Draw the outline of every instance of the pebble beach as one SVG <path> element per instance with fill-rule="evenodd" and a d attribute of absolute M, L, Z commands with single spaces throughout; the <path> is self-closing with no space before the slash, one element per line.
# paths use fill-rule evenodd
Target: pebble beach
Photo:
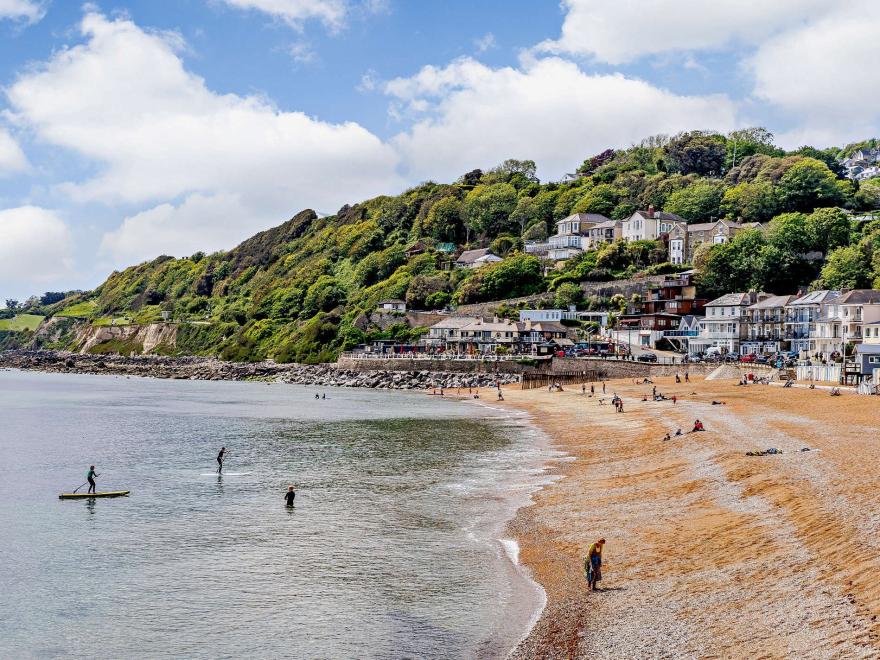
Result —
<path fill-rule="evenodd" d="M 547 604 L 532 632 L 512 653 L 515 658 L 726 657 L 877 657 L 880 652 L 880 490 L 880 407 L 876 398 L 848 393 L 833 398 L 827 390 L 758 385 L 738 386 L 735 381 L 694 379 L 677 384 L 672 377 L 653 379 L 659 393 L 678 400 L 651 401 L 652 385 L 625 380 L 607 381 L 603 404 L 600 385 L 593 398 L 574 385 L 562 392 L 505 389 L 503 406 L 525 410 L 569 459 L 552 468 L 562 477 L 535 495 L 533 505 L 520 510 L 507 531 L 520 542 L 520 559 L 547 593 Z M 590 542 L 606 537 L 601 591 L 587 592 L 581 562 Z M 617 413 L 609 401 L 615 392 L 623 398 L 625 413 Z M 706 433 L 687 433 L 697 418 L 705 424 Z M 758 457 L 745 454 L 772 448 L 782 452 Z"/>

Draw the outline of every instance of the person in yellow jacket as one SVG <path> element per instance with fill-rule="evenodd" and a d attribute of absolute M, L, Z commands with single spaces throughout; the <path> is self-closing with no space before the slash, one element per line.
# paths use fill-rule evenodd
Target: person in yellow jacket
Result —
<path fill-rule="evenodd" d="M 601 579 L 602 550 L 606 540 L 602 538 L 590 545 L 584 561 L 584 566 L 585 576 L 588 582 L 589 588 L 592 591 L 597 590 L 597 584 Z"/>

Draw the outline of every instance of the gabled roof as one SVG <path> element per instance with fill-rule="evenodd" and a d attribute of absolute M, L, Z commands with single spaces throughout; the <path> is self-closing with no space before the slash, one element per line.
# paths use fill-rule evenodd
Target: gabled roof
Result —
<path fill-rule="evenodd" d="M 614 228 L 620 225 L 620 221 L 608 220 L 596 224 L 590 229 L 603 229 Z"/>
<path fill-rule="evenodd" d="M 862 343 L 855 346 L 856 353 L 865 354 L 880 354 L 880 344 L 868 344 Z"/>
<path fill-rule="evenodd" d="M 388 299 L 384 300 L 380 300 L 378 304 L 380 305 L 387 304 L 405 304 L 405 301 L 401 299 Z"/>
<path fill-rule="evenodd" d="M 766 309 L 786 307 L 795 296 L 789 295 L 772 295 L 762 300 L 761 300 L 749 306 L 749 309 Z"/>
<path fill-rule="evenodd" d="M 478 319 L 475 317 L 451 316 L 438 322 L 431 326 L 431 328 L 446 329 L 457 329 L 475 323 Z"/>
<path fill-rule="evenodd" d="M 649 215 L 648 210 L 636 210 L 633 215 L 638 214 L 647 219 L 652 218 L 667 221 L 686 222 L 683 218 L 673 213 L 661 211 L 655 211 L 653 216 Z"/>
<path fill-rule="evenodd" d="M 855 289 L 841 295 L 837 302 L 839 304 L 880 304 L 880 290 L 870 289 Z"/>
<path fill-rule="evenodd" d="M 841 295 L 839 291 L 827 290 L 819 290 L 810 292 L 802 296 L 796 298 L 789 303 L 790 306 L 820 304 L 828 302 L 840 296 Z"/>
<path fill-rule="evenodd" d="M 481 249 L 469 250 L 463 251 L 456 261 L 458 263 L 474 263 L 479 258 L 491 253 L 490 248 L 483 248 Z"/>
<path fill-rule="evenodd" d="M 708 302 L 706 306 L 737 306 L 751 303 L 750 293 L 744 292 L 742 293 L 732 293 L 726 294 L 712 301 Z"/>
<path fill-rule="evenodd" d="M 578 220 L 583 223 L 597 224 L 602 222 L 606 222 L 612 219 L 600 214 L 590 213 L 575 213 L 561 220 L 557 221 L 557 225 L 561 223 Z"/>

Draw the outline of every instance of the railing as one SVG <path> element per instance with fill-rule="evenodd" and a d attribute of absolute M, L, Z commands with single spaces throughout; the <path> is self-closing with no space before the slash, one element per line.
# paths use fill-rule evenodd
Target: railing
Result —
<path fill-rule="evenodd" d="M 699 330 L 669 330 L 663 332 L 663 337 L 694 337 L 699 336 Z"/>

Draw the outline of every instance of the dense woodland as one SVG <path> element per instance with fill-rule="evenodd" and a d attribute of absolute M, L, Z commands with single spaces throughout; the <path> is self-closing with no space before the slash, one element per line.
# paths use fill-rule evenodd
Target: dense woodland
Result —
<path fill-rule="evenodd" d="M 789 294 L 801 287 L 828 288 L 880 287 L 880 220 L 864 219 L 865 212 L 880 208 L 880 178 L 857 183 L 844 178 L 837 160 L 861 146 L 876 146 L 876 140 L 829 150 L 804 147 L 790 153 L 775 147 L 771 133 L 757 127 L 725 135 L 699 131 L 650 138 L 625 150 L 607 150 L 585 160 L 570 181 L 540 183 L 532 160 L 509 160 L 492 169 L 469 171 L 452 184 L 425 182 L 396 196 L 381 196 L 341 208 L 335 215 L 320 218 L 307 209 L 280 226 L 254 236 L 228 252 L 177 258 L 164 256 L 113 274 L 92 293 L 48 294 L 22 304 L 22 310 L 106 324 L 121 316 L 138 323 L 159 320 L 164 309 L 180 321 L 177 352 L 218 355 L 231 360 L 327 361 L 356 344 L 374 338 L 415 339 L 424 329 L 408 327 L 403 321 L 378 328 L 362 321 L 382 298 L 402 298 L 415 309 L 438 309 L 451 305 L 511 298 L 547 291 L 555 293 L 554 303 L 596 308 L 611 302 L 585 297 L 579 283 L 675 271 L 659 241 L 620 242 L 584 254 L 544 273 L 546 264 L 522 251 L 525 240 L 543 240 L 554 231 L 554 222 L 576 212 L 598 213 L 619 220 L 649 206 L 678 214 L 692 224 L 721 218 L 766 224 L 765 231 L 743 230 L 729 244 L 701 247 L 694 256 L 702 293 L 710 297 L 729 291 L 756 289 Z M 505 261 L 476 270 L 453 268 L 454 255 L 436 248 L 489 247 Z M 408 258 L 406 250 L 419 240 L 427 249 Z"/>

